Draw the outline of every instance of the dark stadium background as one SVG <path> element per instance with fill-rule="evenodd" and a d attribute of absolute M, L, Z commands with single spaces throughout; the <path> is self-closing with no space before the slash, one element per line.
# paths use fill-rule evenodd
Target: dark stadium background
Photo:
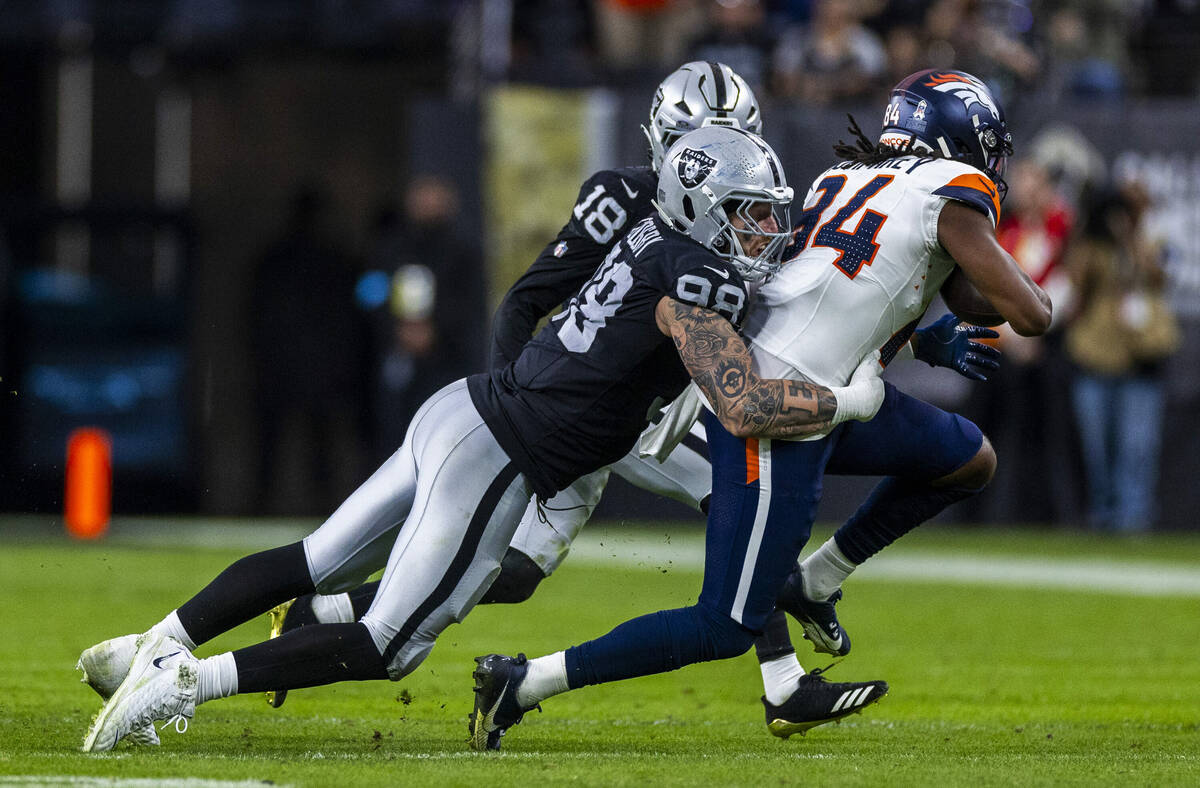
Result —
<path fill-rule="evenodd" d="M 434 352 L 416 365 L 417 381 L 430 386 L 482 367 L 489 313 L 513 276 L 564 220 L 586 170 L 645 160 L 640 131 L 654 86 L 674 65 L 606 61 L 597 26 L 597 8 L 616 2 L 264 0 L 23 0 L 0 5 L 0 511 L 50 513 L 61 511 L 66 437 L 77 426 L 102 426 L 114 436 L 114 509 L 119 513 L 200 513 L 218 515 L 324 515 L 397 444 L 397 420 L 419 391 L 378 395 L 392 324 L 371 271 L 412 264 L 436 269 Z M 940 67 L 985 67 L 1006 105 L 1020 156 L 1033 141 L 1085 139 L 1113 172 L 1139 175 L 1154 197 L 1172 245 L 1167 274 L 1186 342 L 1166 367 L 1167 407 L 1159 489 L 1162 529 L 1194 528 L 1200 499 L 1200 292 L 1200 7 L 1184 1 L 1132 3 L 1114 23 L 1111 3 L 978 1 L 960 4 L 1037 58 L 1032 69 L 983 62 L 979 51 L 936 51 Z M 958 521 L 1082 524 L 1083 481 L 1065 388 L 1072 371 L 1059 362 L 1000 397 L 923 367 L 895 371 L 901 386 L 976 419 L 996 441 L 1002 469 L 989 493 L 945 516 Z M 302 206 L 325 227 L 321 265 L 344 267 L 314 289 L 328 298 L 284 333 L 306 380 L 295 388 L 256 361 L 254 335 L 282 326 L 255 271 Z M 757 83 L 767 131 L 800 193 L 827 162 L 850 112 L 873 134 L 886 94 L 886 78 L 846 99 L 820 100 Z M 1065 9 L 1120 33 L 1119 85 L 1071 71 L 1050 27 Z M 414 183 L 448 183 L 457 194 L 452 219 L 430 239 L 411 229 L 388 236 Z M 879 34 L 925 24 L 949 2 L 864 3 L 866 23 Z M 612 518 L 677 517 L 687 512 L 615 481 L 598 514 Z M 818 4 L 800 1 L 762 3 L 763 23 L 740 45 L 751 46 L 768 31 L 804 27 Z M 822 518 L 839 518 L 851 510 L 871 481 L 829 479 Z M 263 426 L 298 396 L 318 403 L 306 415 L 268 430 Z M 1066 165 L 1058 174 L 1067 189 L 1080 174 Z"/>

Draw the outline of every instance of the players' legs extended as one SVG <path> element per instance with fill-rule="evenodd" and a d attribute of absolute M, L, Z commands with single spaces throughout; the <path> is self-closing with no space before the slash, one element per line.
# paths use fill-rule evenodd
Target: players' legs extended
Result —
<path fill-rule="evenodd" d="M 553 573 L 566 557 L 570 547 L 598 504 L 609 477 L 610 469 L 603 469 L 581 478 L 540 507 L 531 500 L 501 565 L 501 571 L 479 604 L 504 603 L 515 604 L 529 599 L 541 581 Z M 689 434 L 664 462 L 638 456 L 636 449 L 610 468 L 622 478 L 640 488 L 672 499 L 706 513 L 711 485 L 711 469 L 703 425 L 698 421 Z M 327 596 L 308 594 L 297 599 L 287 612 L 283 631 L 314 623 L 349 623 L 359 620 L 370 606 L 379 587 L 379 582 L 371 582 L 345 593 Z"/>
<path fill-rule="evenodd" d="M 596 507 L 609 477 L 609 469 L 602 469 L 581 478 L 550 500 L 540 503 L 535 498 L 528 503 L 514 537 L 501 562 L 500 572 L 480 600 L 479 604 L 505 603 L 512 604 L 523 602 L 532 596 L 538 585 L 561 564 L 574 540 Z M 298 598 L 286 610 L 279 628 L 284 632 L 313 623 L 350 623 L 360 620 L 371 606 L 380 586 L 380 581 L 363 584 L 347 592 L 327 595 L 309 593 Z"/>
<path fill-rule="evenodd" d="M 868 422 L 848 422 L 839 437 L 827 469 L 828 473 L 885 476 L 858 510 L 838 530 L 834 536 L 802 562 L 803 594 L 813 600 L 824 600 L 832 596 L 856 566 L 957 501 L 963 500 L 981 491 L 992 478 L 997 464 L 993 447 L 976 425 L 959 415 L 950 413 L 910 396 L 887 384 L 884 403 L 876 417 Z M 789 588 L 796 584 L 793 576 Z"/>
<path fill-rule="evenodd" d="M 454 384 L 437 405 L 415 421 L 405 445 L 415 461 L 417 481 L 410 515 L 396 537 L 377 596 L 361 623 L 310 625 L 247 648 L 198 661 L 171 639 L 159 635 L 139 646 L 130 675 L 97 716 L 85 742 L 85 749 L 108 749 L 130 732 L 153 720 L 191 717 L 197 704 L 233 694 L 305 687 L 347 680 L 400 679 L 418 665 L 430 651 L 437 636 L 450 624 L 463 619 L 498 573 L 501 560 L 532 493 L 531 487 L 505 454 L 473 406 L 464 385 Z M 336 588 L 352 581 L 338 576 L 355 562 L 333 562 L 339 569 L 319 582 Z"/>
<path fill-rule="evenodd" d="M 712 418 L 708 424 L 710 450 L 713 457 L 713 492 L 707 525 L 705 579 L 697 605 L 647 615 L 624 623 L 603 637 L 531 662 L 527 678 L 518 691 L 518 700 L 527 708 L 562 690 L 677 669 L 695 662 L 732 657 L 745 652 L 774 610 L 775 596 L 808 536 L 820 492 L 821 472 L 829 450 L 827 441 L 799 442 L 744 440 L 731 436 Z"/>
<path fill-rule="evenodd" d="M 640 457 L 637 448 L 613 466 L 614 472 L 637 487 L 678 501 L 708 514 L 712 484 L 712 470 L 704 424 L 699 419 L 662 464 L 652 457 Z M 769 618 L 762 633 L 755 636 L 754 645 L 763 680 L 764 696 L 767 702 L 778 705 L 787 700 L 799 687 L 805 672 L 797 657 L 791 641 L 786 619 L 782 613 L 776 613 Z"/>
<path fill-rule="evenodd" d="M 83 659 L 98 649 L 109 655 L 100 666 L 108 668 L 102 694 L 109 697 L 85 741 L 85 749 L 106 749 L 152 720 L 176 716 L 191 717 L 195 704 L 239 692 L 306 686 L 340 680 L 387 677 L 386 663 L 370 632 L 359 624 L 306 627 L 250 649 L 197 660 L 189 653 L 194 643 L 261 611 L 303 586 L 334 590 L 356 586 L 375 568 L 382 565 L 419 491 L 417 468 L 431 459 L 429 446 L 459 447 L 454 430 L 466 433 L 483 424 L 470 404 L 462 381 L 436 393 L 415 417 L 404 445 L 315 532 L 300 543 L 238 561 L 186 604 L 143 635 L 115 639 L 87 651 L 80 660 L 88 675 L 100 661 Z M 463 421 L 464 414 L 474 414 L 477 426 Z M 100 648 L 119 641 L 121 649 Z"/>
<path fill-rule="evenodd" d="M 409 440 L 340 505 L 319 529 L 300 542 L 247 556 L 231 565 L 208 585 L 152 629 L 193 648 L 291 598 L 318 590 L 329 593 L 355 587 L 384 565 L 395 536 L 408 515 L 416 488 L 416 466 Z M 450 391 L 450 387 L 437 392 L 412 421 L 416 425 L 426 410 Z"/>
<path fill-rule="evenodd" d="M 238 669 L 238 692 L 277 688 L 289 689 L 348 679 L 400 678 L 421 662 L 444 627 L 465 617 L 498 573 L 501 560 L 530 497 L 530 487 L 507 458 L 472 405 L 465 387 L 459 387 L 414 425 L 408 443 L 416 464 L 417 482 L 411 513 L 395 539 L 377 595 L 360 623 L 308 626 L 234 653 Z M 344 587 L 351 575 L 328 577 L 321 586 Z"/>

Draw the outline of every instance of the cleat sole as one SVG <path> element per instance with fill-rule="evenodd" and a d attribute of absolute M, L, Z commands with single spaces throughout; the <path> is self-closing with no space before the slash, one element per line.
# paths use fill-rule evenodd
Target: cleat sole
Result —
<path fill-rule="evenodd" d="M 887 695 L 886 691 L 851 711 L 835 715 L 821 720 L 800 722 L 792 722 L 781 719 L 776 719 L 766 724 L 771 734 L 783 740 L 787 740 L 791 736 L 797 734 L 804 737 L 808 731 L 815 727 L 830 723 L 840 723 L 844 718 L 857 714 L 862 714 L 866 708 L 879 702 Z"/>
<path fill-rule="evenodd" d="M 283 627 L 288 613 L 296 600 L 292 599 L 273 608 L 269 611 L 270 625 L 268 640 L 278 638 L 283 632 Z M 289 690 L 276 690 L 264 692 L 266 702 L 273 708 L 278 708 L 282 706 L 286 699 Z"/>

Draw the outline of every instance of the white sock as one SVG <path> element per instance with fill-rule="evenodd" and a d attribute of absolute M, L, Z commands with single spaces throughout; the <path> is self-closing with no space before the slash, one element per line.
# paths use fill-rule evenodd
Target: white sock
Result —
<path fill-rule="evenodd" d="M 198 669 L 198 682 L 196 700 L 197 705 L 215 699 L 238 694 L 238 678 L 236 662 L 232 652 L 226 652 L 215 656 L 199 660 Z"/>
<path fill-rule="evenodd" d="M 763 678 L 764 694 L 768 702 L 776 706 L 780 705 L 790 697 L 798 688 L 798 681 L 805 673 L 794 652 L 769 661 L 760 663 L 760 668 Z"/>
<path fill-rule="evenodd" d="M 190 650 L 194 650 L 196 645 L 181 623 L 177 614 L 177 610 L 174 610 L 161 621 L 153 626 L 149 631 L 157 634 L 161 634 L 173 637 L 178 640 L 186 647 Z"/>
<path fill-rule="evenodd" d="M 565 651 L 561 651 L 529 661 L 527 674 L 517 690 L 517 701 L 524 709 L 532 708 L 548 697 L 564 692 L 569 689 L 565 665 Z"/>
<path fill-rule="evenodd" d="M 353 607 L 348 592 L 331 595 L 317 594 L 313 596 L 311 605 L 314 615 L 319 623 L 354 623 L 355 619 Z"/>
<path fill-rule="evenodd" d="M 834 538 L 831 537 L 801 563 L 804 595 L 811 600 L 825 601 L 840 588 L 844 580 L 853 572 L 857 565 L 850 561 L 839 549 Z"/>

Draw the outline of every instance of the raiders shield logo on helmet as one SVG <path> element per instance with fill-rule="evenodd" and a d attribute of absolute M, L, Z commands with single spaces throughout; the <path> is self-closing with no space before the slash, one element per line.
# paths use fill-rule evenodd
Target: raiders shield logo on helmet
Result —
<path fill-rule="evenodd" d="M 680 181 L 687 188 L 694 188 L 704 181 L 712 171 L 717 161 L 702 151 L 690 148 L 686 148 L 680 155 L 677 164 Z"/>

